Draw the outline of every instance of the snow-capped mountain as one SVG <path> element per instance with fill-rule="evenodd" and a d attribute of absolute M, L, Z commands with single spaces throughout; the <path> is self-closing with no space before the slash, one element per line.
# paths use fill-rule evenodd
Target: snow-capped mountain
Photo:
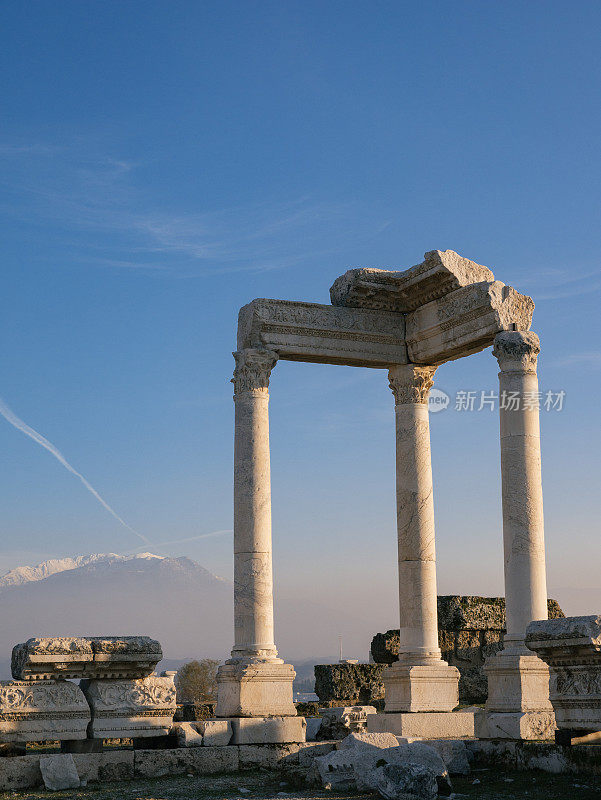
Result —
<path fill-rule="evenodd" d="M 52 559 L 45 561 L 38 565 L 18 567 L 7 572 L 4 576 L 0 577 L 0 589 L 10 586 L 18 586 L 33 581 L 42 580 L 54 574 L 86 566 L 92 563 L 103 562 L 110 563 L 135 559 L 161 559 L 165 557 L 147 553 L 125 556 L 112 553 L 106 554 L 94 554 L 87 556 L 68 557 L 60 559 Z"/>
<path fill-rule="evenodd" d="M 233 644 L 233 588 L 230 582 L 213 574 L 191 559 L 185 557 L 173 558 L 144 553 L 131 557 L 108 553 L 50 560 L 35 566 L 18 567 L 0 578 L 0 607 L 2 611 L 2 624 L 0 628 L 0 678 L 10 678 L 10 655 L 14 645 L 36 636 L 105 635 L 147 635 L 160 640 L 165 658 L 175 661 L 183 659 L 209 657 L 222 661 L 228 658 Z M 351 642 L 353 633 L 361 623 L 354 612 L 333 611 L 297 595 L 293 597 L 279 596 L 275 605 L 276 641 L 282 657 L 301 662 L 316 654 L 336 651 L 339 633 L 345 632 L 346 641 Z M 357 647 L 359 653 L 367 650 L 371 636 L 366 633 Z M 374 624 L 367 624 L 370 633 Z"/>

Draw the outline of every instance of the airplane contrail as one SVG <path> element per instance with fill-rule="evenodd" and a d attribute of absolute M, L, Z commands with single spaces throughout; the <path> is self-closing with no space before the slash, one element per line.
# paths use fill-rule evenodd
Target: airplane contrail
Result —
<path fill-rule="evenodd" d="M 123 520 L 99 494 L 86 479 L 86 478 L 75 469 L 71 465 L 57 448 L 42 435 L 28 425 L 13 412 L 0 397 L 0 413 L 10 424 L 47 450 L 71 473 L 79 479 L 85 487 L 112 516 L 123 526 L 147 544 L 153 544 L 145 535 L 140 533 Z"/>
<path fill-rule="evenodd" d="M 227 534 L 233 534 L 233 529 L 224 529 L 202 534 L 195 535 L 190 537 L 179 539 L 152 543 L 153 549 L 163 548 L 169 545 L 187 543 L 201 539 Z M 140 546 L 133 551 L 126 551 L 121 554 L 126 554 L 132 552 L 136 552 L 142 549 Z"/>

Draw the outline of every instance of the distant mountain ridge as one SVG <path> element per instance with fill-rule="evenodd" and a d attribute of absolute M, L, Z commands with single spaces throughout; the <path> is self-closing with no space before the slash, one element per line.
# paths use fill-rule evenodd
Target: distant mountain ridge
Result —
<path fill-rule="evenodd" d="M 51 559 L 34 566 L 24 566 L 15 568 L 7 572 L 4 576 L 0 577 L 0 589 L 7 587 L 22 585 L 28 582 L 42 580 L 51 575 L 85 566 L 91 563 L 122 561 L 143 558 L 161 559 L 165 557 L 147 553 L 125 556 L 112 553 L 106 554 L 94 554 L 86 556 L 68 557 L 60 559 Z"/>
<path fill-rule="evenodd" d="M 38 636 L 149 635 L 161 643 L 165 659 L 176 662 L 197 658 L 208 657 L 223 661 L 228 658 L 234 641 L 233 618 L 233 587 L 231 582 L 215 575 L 188 557 L 173 558 L 147 553 L 130 556 L 107 553 L 52 559 L 37 565 L 17 567 L 0 578 L 0 598 L 3 622 L 0 628 L 0 678 L 10 678 L 10 655 L 15 644 Z M 305 597 L 275 597 L 276 641 L 281 657 L 299 665 L 318 654 L 337 650 L 339 632 L 348 631 L 348 642 L 357 624 L 357 616 L 347 611 L 333 611 Z"/>

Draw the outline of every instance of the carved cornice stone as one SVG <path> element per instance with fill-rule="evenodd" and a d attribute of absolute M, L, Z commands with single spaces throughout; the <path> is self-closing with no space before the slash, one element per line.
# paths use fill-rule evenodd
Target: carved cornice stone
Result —
<path fill-rule="evenodd" d="M 370 268 L 357 268 L 349 270 L 336 280 L 330 290 L 331 301 L 334 306 L 343 306 L 406 313 L 466 285 L 483 281 L 494 282 L 494 276 L 491 270 L 459 255 L 451 250 L 443 251 L 435 250 L 424 253 L 424 262 L 403 271 L 394 271 Z"/>
<path fill-rule="evenodd" d="M 503 331 L 494 338 L 493 355 L 497 358 L 500 368 L 503 372 L 511 372 L 515 371 L 535 373 L 540 346 L 539 337 L 532 331 Z"/>
<path fill-rule="evenodd" d="M 427 404 L 429 392 L 432 386 L 436 367 L 408 364 L 391 368 L 389 372 L 389 384 L 395 398 L 395 405 L 411 403 Z"/>
<path fill-rule="evenodd" d="M 255 349 L 247 348 L 233 353 L 236 364 L 232 381 L 235 395 L 252 390 L 267 393 L 271 371 L 277 362 L 279 356 L 276 352 L 265 349 Z"/>

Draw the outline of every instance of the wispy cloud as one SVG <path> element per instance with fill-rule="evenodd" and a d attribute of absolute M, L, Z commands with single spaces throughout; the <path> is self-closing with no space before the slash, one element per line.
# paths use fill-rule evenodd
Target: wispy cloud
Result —
<path fill-rule="evenodd" d="M 560 358 L 552 362 L 552 366 L 561 367 L 581 366 L 582 365 L 594 368 L 601 368 L 601 351 L 589 351 L 569 355 Z"/>
<path fill-rule="evenodd" d="M 110 514 L 124 527 L 148 545 L 151 544 L 150 540 L 123 520 L 94 488 L 83 475 L 74 468 L 54 445 L 40 433 L 31 427 L 15 414 L 1 398 L 0 401 L 0 414 L 14 427 L 52 454 L 57 461 L 69 472 L 80 480 L 83 485 L 104 508 Z"/>
<path fill-rule="evenodd" d="M 174 274 L 195 275 L 243 271 L 261 271 L 290 267 L 308 258 L 334 253 L 344 246 L 371 238 L 388 226 L 388 221 L 374 218 L 351 203 L 325 203 L 310 197 L 297 197 L 284 202 L 265 202 L 222 209 L 206 208 L 182 209 L 153 201 L 150 191 L 142 189 L 141 165 L 129 160 L 91 151 L 80 144 L 61 148 L 34 145 L 0 145 L 0 157 L 6 165 L 4 184 L 8 198 L 1 211 L 29 224 L 50 227 L 75 262 L 118 269 L 167 271 Z"/>
<path fill-rule="evenodd" d="M 595 293 L 601 290 L 601 268 L 594 269 L 578 267 L 573 269 L 550 268 L 529 274 L 520 280 L 520 287 L 527 291 L 531 291 L 537 301 L 556 300 L 561 300 L 566 298 Z"/>

